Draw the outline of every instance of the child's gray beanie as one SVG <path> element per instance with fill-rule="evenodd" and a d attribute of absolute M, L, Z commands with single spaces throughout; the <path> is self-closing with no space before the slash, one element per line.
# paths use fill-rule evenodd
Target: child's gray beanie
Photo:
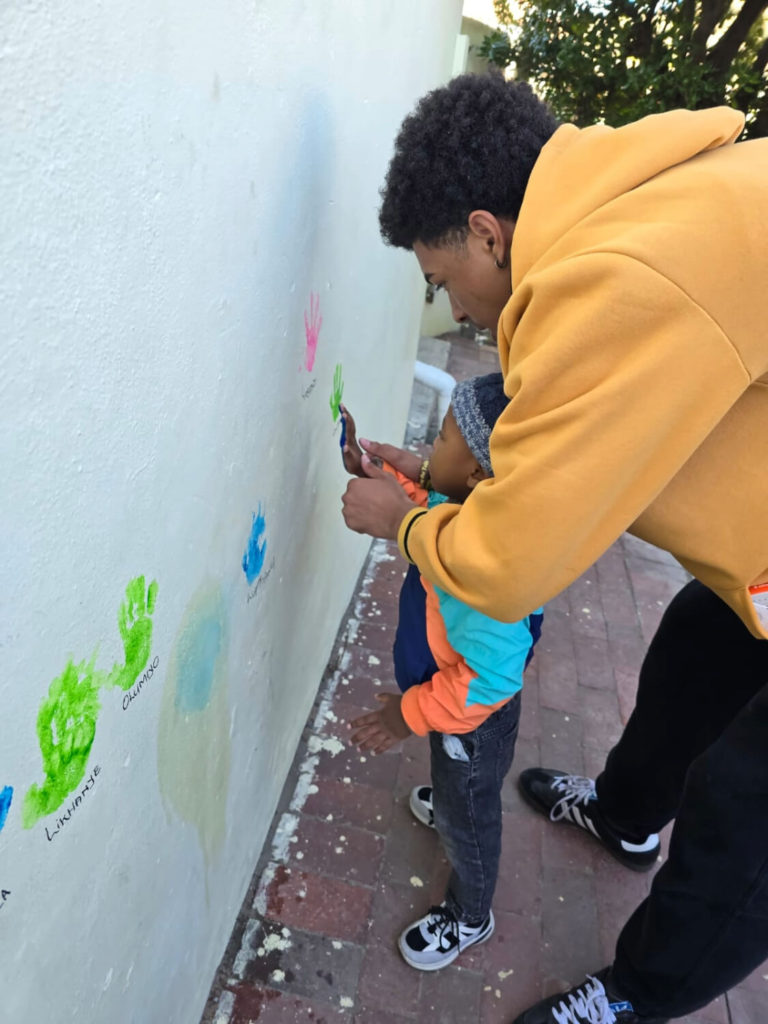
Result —
<path fill-rule="evenodd" d="M 451 407 L 458 427 L 473 454 L 484 471 L 492 475 L 489 448 L 490 434 L 498 418 L 506 407 L 509 401 L 503 390 L 503 377 L 501 373 L 494 373 L 475 377 L 457 383 L 451 397 Z"/>

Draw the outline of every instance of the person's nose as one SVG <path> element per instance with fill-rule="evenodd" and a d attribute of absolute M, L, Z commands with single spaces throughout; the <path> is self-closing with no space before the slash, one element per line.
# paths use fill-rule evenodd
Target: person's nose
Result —
<path fill-rule="evenodd" d="M 456 322 L 460 324 L 465 322 L 469 319 L 468 315 L 457 301 L 453 297 L 449 295 L 449 299 L 451 308 L 451 315 Z"/>

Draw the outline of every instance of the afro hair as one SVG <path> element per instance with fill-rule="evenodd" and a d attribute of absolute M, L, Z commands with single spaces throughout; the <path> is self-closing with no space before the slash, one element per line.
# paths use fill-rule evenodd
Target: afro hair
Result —
<path fill-rule="evenodd" d="M 559 125 L 556 118 L 525 82 L 506 81 L 498 71 L 480 75 L 464 74 L 426 95 L 402 124 L 381 196 L 380 225 L 382 236 L 388 244 L 410 250 L 416 240 L 428 245 L 465 239 L 468 215 L 475 209 L 485 209 L 496 216 L 517 219 L 528 180 L 539 153 Z"/>

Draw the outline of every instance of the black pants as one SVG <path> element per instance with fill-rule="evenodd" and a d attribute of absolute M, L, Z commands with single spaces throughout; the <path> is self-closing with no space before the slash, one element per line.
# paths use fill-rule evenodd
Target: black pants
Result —
<path fill-rule="evenodd" d="M 604 816 L 630 837 L 643 838 L 675 818 L 668 859 L 655 876 L 649 897 L 636 910 L 619 936 L 613 973 L 616 986 L 644 1016 L 677 1017 L 695 1011 L 740 981 L 768 957 L 768 642 L 754 639 L 735 614 L 708 589 L 694 580 L 673 599 L 650 646 L 641 670 L 636 707 L 619 742 L 609 755 L 596 789 Z"/>
<path fill-rule="evenodd" d="M 519 692 L 473 731 L 460 735 L 446 735 L 430 731 L 434 823 L 452 869 L 445 897 L 446 904 L 460 920 L 471 925 L 480 925 L 488 915 L 496 886 L 501 848 L 502 824 L 501 788 L 512 763 L 520 716 L 520 696 Z"/>

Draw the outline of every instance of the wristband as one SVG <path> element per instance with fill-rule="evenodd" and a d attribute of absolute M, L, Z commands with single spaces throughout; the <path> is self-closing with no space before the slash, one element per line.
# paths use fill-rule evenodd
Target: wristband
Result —
<path fill-rule="evenodd" d="M 420 487 L 424 489 L 430 489 L 429 459 L 425 459 L 421 464 L 417 481 Z"/>

